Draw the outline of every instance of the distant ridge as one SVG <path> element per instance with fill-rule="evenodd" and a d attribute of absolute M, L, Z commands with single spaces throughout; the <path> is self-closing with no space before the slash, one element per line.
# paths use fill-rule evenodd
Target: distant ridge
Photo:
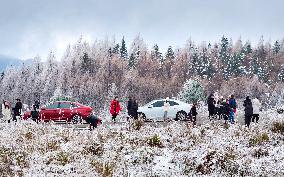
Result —
<path fill-rule="evenodd" d="M 0 72 L 3 72 L 7 67 L 12 66 L 19 66 L 24 63 L 26 64 L 30 64 L 32 63 L 32 59 L 28 59 L 24 60 L 17 58 L 12 57 L 3 55 L 0 54 Z"/>

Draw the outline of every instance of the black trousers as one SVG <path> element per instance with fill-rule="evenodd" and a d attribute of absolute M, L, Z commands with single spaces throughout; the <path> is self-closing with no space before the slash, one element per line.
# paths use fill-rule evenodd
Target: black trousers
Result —
<path fill-rule="evenodd" d="M 195 126 L 196 124 L 196 116 L 191 116 L 191 121 Z"/>
<path fill-rule="evenodd" d="M 116 113 L 115 113 L 113 114 L 112 115 L 112 119 L 115 123 L 117 115 Z"/>
<path fill-rule="evenodd" d="M 248 128 L 250 126 L 252 115 L 250 115 L 246 114 L 245 117 L 245 124 Z"/>
<path fill-rule="evenodd" d="M 252 118 L 252 122 L 256 121 L 257 124 L 259 120 L 259 114 L 253 114 Z"/>

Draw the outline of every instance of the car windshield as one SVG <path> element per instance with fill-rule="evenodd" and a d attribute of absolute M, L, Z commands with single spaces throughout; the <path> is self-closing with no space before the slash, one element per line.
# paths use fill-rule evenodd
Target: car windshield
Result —
<path fill-rule="evenodd" d="M 59 104 L 58 106 L 58 102 L 54 102 L 56 103 L 52 103 L 46 106 L 47 109 L 54 109 L 58 108 Z"/>

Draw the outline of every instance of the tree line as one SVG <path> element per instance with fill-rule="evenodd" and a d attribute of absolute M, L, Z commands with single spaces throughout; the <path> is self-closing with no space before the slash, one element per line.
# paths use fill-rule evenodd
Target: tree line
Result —
<path fill-rule="evenodd" d="M 52 96 L 69 96 L 85 104 L 90 104 L 95 107 L 102 108 L 114 95 L 118 95 L 122 98 L 126 98 L 129 96 L 136 97 L 140 103 L 145 103 L 157 98 L 174 97 L 184 88 L 184 84 L 187 80 L 192 79 L 196 80 L 204 87 L 205 95 L 217 90 L 222 93 L 226 94 L 233 93 L 237 97 L 243 97 L 248 94 L 261 96 L 265 97 L 268 94 L 272 95 L 281 91 L 284 80 L 284 40 L 278 40 L 274 42 L 265 42 L 262 37 L 256 45 L 252 45 L 250 41 L 243 42 L 240 38 L 233 43 L 233 40 L 223 36 L 220 41 L 213 43 L 205 42 L 198 44 L 189 39 L 183 47 L 174 49 L 173 47 L 169 46 L 164 54 L 160 50 L 158 43 L 149 49 L 146 44 L 139 34 L 128 47 L 124 38 L 118 43 L 114 40 L 107 39 L 102 41 L 96 41 L 92 44 L 88 43 L 81 38 L 74 44 L 68 46 L 64 55 L 60 61 L 56 59 L 55 55 L 52 51 L 44 61 L 40 56 L 35 57 L 31 65 L 23 65 L 19 68 L 11 66 L 2 73 L 0 79 L 1 84 L 0 89 L 0 93 L 5 100 L 13 100 L 20 97 L 24 103 L 31 104 L 38 99 L 43 103 L 47 102 Z"/>

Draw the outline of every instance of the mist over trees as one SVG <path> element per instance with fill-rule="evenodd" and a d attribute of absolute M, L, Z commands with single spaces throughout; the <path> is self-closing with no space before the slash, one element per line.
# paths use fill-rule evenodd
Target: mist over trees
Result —
<path fill-rule="evenodd" d="M 88 43 L 81 38 L 74 44 L 67 47 L 65 54 L 60 61 L 56 59 L 54 53 L 50 52 L 49 56 L 44 60 L 39 56 L 35 57 L 31 65 L 27 65 L 23 64 L 20 68 L 10 67 L 0 75 L 0 93 L 3 99 L 12 101 L 16 98 L 21 98 L 24 103 L 31 104 L 38 98 L 43 103 L 47 102 L 55 93 L 61 95 L 74 97 L 77 101 L 85 104 L 89 104 L 95 107 L 102 108 L 109 99 L 110 95 L 115 93 L 121 98 L 126 98 L 131 95 L 137 98 L 141 104 L 157 98 L 176 97 L 183 88 L 185 83 L 189 78 L 198 81 L 205 90 L 205 95 L 213 91 L 218 91 L 225 96 L 234 94 L 241 99 L 247 95 L 264 97 L 268 94 L 278 93 L 283 88 L 282 84 L 284 81 L 284 40 L 279 40 L 272 42 L 265 42 L 262 37 L 257 44 L 253 45 L 248 41 L 243 41 L 239 39 L 235 41 L 224 36 L 218 41 L 214 43 L 205 43 L 197 44 L 189 39 L 182 48 L 174 49 L 171 45 L 166 49 L 164 55 L 160 50 L 158 44 L 148 47 L 142 38 L 139 34 L 130 45 L 126 44 L 124 37 L 121 41 L 110 40 L 96 41 L 92 44 Z"/>

